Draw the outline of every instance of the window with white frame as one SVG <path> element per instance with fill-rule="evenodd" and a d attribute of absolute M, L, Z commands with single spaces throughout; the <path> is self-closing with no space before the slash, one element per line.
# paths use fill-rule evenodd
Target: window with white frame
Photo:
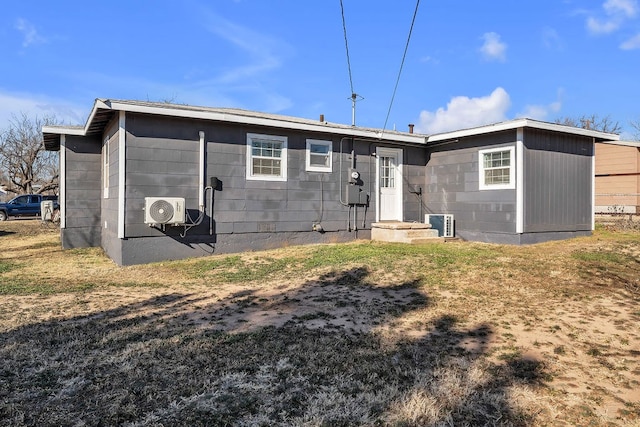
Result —
<path fill-rule="evenodd" d="M 395 173 L 396 167 L 395 163 L 396 156 L 380 156 L 379 172 L 380 180 L 380 188 L 395 188 Z"/>
<path fill-rule="evenodd" d="M 247 162 L 246 179 L 252 180 L 286 181 L 287 177 L 287 137 L 255 134 L 247 134 Z"/>
<path fill-rule="evenodd" d="M 483 150 L 479 150 L 479 190 L 500 189 L 515 189 L 515 147 L 502 147 Z"/>
<path fill-rule="evenodd" d="M 102 153 L 103 163 L 103 197 L 108 199 L 109 195 L 109 173 L 110 175 L 109 166 L 109 138 L 106 138 L 104 142 Z"/>
<path fill-rule="evenodd" d="M 325 172 L 332 172 L 332 141 L 307 139 L 306 144 L 306 171 Z"/>

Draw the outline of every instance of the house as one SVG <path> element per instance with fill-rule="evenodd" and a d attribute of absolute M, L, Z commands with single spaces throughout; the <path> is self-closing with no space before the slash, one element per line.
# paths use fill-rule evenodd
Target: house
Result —
<path fill-rule="evenodd" d="M 603 141 L 596 144 L 595 151 L 595 212 L 602 214 L 640 214 L 640 141 Z"/>
<path fill-rule="evenodd" d="M 454 214 L 456 234 L 464 239 L 521 244 L 589 234 L 593 227 L 593 155 L 595 142 L 617 139 L 617 135 L 524 119 L 434 135 L 365 128 L 312 120 L 226 108 L 210 108 L 160 103 L 97 99 L 84 126 L 43 127 L 44 144 L 47 150 L 60 150 L 61 241 L 64 248 L 99 246 L 119 265 L 123 265 L 308 243 L 339 242 L 371 237 L 372 224 L 391 221 L 422 223 L 427 213 Z"/>

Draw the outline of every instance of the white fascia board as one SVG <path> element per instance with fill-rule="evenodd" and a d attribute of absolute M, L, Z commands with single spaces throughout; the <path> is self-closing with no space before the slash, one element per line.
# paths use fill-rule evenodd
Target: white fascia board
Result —
<path fill-rule="evenodd" d="M 619 135 L 602 132 L 563 125 L 538 121 L 527 119 L 518 119 L 510 121 L 473 128 L 433 135 L 427 137 L 427 144 L 431 142 L 437 142 L 477 135 L 521 128 L 530 128 L 567 133 L 607 140 L 619 140 Z"/>
<path fill-rule="evenodd" d="M 43 126 L 42 133 L 65 135 L 84 136 L 86 132 L 84 128 L 78 127 L 51 126 Z"/>
<path fill-rule="evenodd" d="M 527 123 L 527 126 L 538 129 L 555 131 L 575 134 L 598 139 L 609 140 L 619 140 L 619 135 L 593 130 L 551 123 L 525 119 Z"/>
<path fill-rule="evenodd" d="M 248 116 L 224 112 L 188 110 L 122 103 L 114 101 L 110 103 L 110 108 L 116 110 L 122 110 L 131 112 L 187 118 L 191 118 L 263 126 L 306 131 L 327 133 L 372 139 L 391 142 L 402 142 L 425 145 L 425 137 L 420 135 L 402 134 L 385 134 L 381 131 L 356 128 L 342 128 L 320 123 L 316 124 L 294 122 L 269 118 Z"/>

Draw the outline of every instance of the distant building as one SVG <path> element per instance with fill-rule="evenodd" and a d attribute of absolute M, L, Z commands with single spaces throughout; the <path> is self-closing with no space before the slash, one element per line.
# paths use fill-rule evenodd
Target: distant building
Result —
<path fill-rule="evenodd" d="M 606 214 L 640 214 L 640 142 L 622 141 L 602 141 L 596 144 L 595 159 L 595 212 Z"/>

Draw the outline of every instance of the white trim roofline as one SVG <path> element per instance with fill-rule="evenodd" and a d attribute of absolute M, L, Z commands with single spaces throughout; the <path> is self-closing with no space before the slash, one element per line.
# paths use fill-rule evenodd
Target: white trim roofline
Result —
<path fill-rule="evenodd" d="M 427 136 L 426 140 L 428 145 L 430 143 L 446 141 L 464 137 L 509 130 L 516 130 L 519 128 L 530 128 L 560 132 L 584 136 L 606 141 L 616 141 L 620 139 L 619 135 L 558 124 L 539 121 L 525 118 L 524 118 L 478 127 L 465 129 Z"/>
<path fill-rule="evenodd" d="M 46 133 L 63 135 L 86 136 L 86 129 L 81 126 L 42 126 L 42 133 Z"/>
<path fill-rule="evenodd" d="M 430 135 L 360 127 L 281 115 L 230 108 L 217 108 L 135 101 L 100 99 L 96 99 L 91 112 L 84 126 L 45 126 L 42 130 L 43 134 L 86 136 L 90 130 L 100 111 L 117 111 L 217 121 L 323 133 L 382 141 L 408 143 L 419 145 L 442 142 L 447 143 L 465 137 L 521 128 L 529 128 L 552 131 L 583 136 L 593 138 L 598 142 L 614 143 L 620 139 L 619 135 L 609 133 L 523 118 L 477 127 Z"/>
<path fill-rule="evenodd" d="M 345 136 L 425 145 L 425 135 L 385 130 L 349 126 L 333 123 L 316 121 L 280 115 L 252 112 L 247 110 L 200 107 L 182 105 L 151 103 L 135 101 L 126 101 L 97 99 L 84 127 L 46 126 L 42 128 L 43 133 L 86 136 L 98 110 L 104 110 L 121 111 L 157 115 L 208 120 L 255 125 L 334 134 Z"/>

